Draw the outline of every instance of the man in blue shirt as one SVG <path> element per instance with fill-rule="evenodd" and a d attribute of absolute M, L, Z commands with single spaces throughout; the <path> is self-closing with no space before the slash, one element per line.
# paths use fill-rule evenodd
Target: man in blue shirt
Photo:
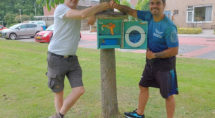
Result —
<path fill-rule="evenodd" d="M 132 112 L 125 112 L 125 116 L 132 118 L 144 118 L 144 113 L 145 107 L 149 97 L 149 87 L 155 87 L 160 89 L 161 96 L 166 99 L 166 104 L 167 118 L 173 118 L 174 114 L 175 108 L 174 94 L 178 94 L 177 80 L 176 71 L 176 56 L 178 53 L 178 49 L 179 43 L 178 45 L 177 29 L 175 25 L 163 14 L 166 3 L 166 0 L 150 0 L 150 11 L 141 11 L 135 10 L 123 5 L 120 5 L 112 1 L 111 2 L 112 7 L 117 9 L 132 16 L 145 21 L 148 21 L 148 48 L 146 54 L 146 63 L 145 68 L 143 72 L 142 77 L 139 83 L 140 92 L 139 97 L 139 101 L 138 108 Z"/>

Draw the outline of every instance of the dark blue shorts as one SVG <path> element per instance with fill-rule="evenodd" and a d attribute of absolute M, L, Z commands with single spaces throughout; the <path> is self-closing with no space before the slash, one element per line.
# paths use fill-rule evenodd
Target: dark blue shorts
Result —
<path fill-rule="evenodd" d="M 140 86 L 145 87 L 151 87 L 160 88 L 160 94 L 161 94 L 163 98 L 167 98 L 172 95 L 174 94 L 178 94 L 177 76 L 176 73 L 175 64 L 175 60 L 169 60 L 174 62 L 169 62 L 174 64 L 173 65 L 168 67 L 166 65 L 167 64 L 164 59 L 165 64 L 162 62 L 163 60 L 159 60 L 160 62 L 154 62 L 147 61 L 145 68 L 142 74 L 142 77 L 139 83 Z"/>

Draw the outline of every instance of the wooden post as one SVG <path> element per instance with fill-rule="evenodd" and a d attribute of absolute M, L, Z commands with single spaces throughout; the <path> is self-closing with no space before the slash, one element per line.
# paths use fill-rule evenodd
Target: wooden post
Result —
<path fill-rule="evenodd" d="M 117 94 L 116 79 L 116 70 L 115 53 L 115 49 L 101 49 L 100 52 L 100 61 L 101 79 L 101 87 L 102 105 L 102 112 L 103 118 L 118 118 L 119 113 L 118 108 Z M 97 18 L 108 19 L 116 18 L 118 19 L 123 18 L 127 18 L 127 16 L 122 14 L 123 13 L 114 13 L 113 10 L 108 10 L 104 12 L 102 12 L 99 14 L 97 14 Z M 102 2 L 107 2 L 111 0 L 100 0 L 100 4 Z"/>
<path fill-rule="evenodd" d="M 115 49 L 101 49 L 100 51 L 100 55 L 101 73 L 101 79 L 102 103 L 102 114 L 104 118 L 117 118 L 118 116 L 118 108 L 116 83 L 116 74 L 115 53 Z"/>

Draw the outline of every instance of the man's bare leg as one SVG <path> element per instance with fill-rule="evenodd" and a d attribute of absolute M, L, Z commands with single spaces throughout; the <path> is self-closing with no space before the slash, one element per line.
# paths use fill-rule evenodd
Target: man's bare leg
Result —
<path fill-rule="evenodd" d="M 146 87 L 139 86 L 140 89 L 139 98 L 138 108 L 136 112 L 140 115 L 143 115 L 144 113 L 145 107 L 147 103 L 149 96 L 149 89 L 150 88 Z"/>
<path fill-rule="evenodd" d="M 64 92 L 62 90 L 61 92 L 55 93 L 55 108 L 57 113 L 59 113 L 63 105 L 63 96 Z"/>
<path fill-rule="evenodd" d="M 166 100 L 166 108 L 167 114 L 167 118 L 173 118 L 174 116 L 175 106 L 175 102 L 173 94 L 172 96 L 169 96 Z"/>
<path fill-rule="evenodd" d="M 60 111 L 60 113 L 65 115 L 68 111 L 76 102 L 80 97 L 80 96 L 84 94 L 85 91 L 83 86 L 79 87 L 77 87 L 72 89 L 72 92 L 68 95 L 66 99 L 64 100 L 63 105 Z"/>

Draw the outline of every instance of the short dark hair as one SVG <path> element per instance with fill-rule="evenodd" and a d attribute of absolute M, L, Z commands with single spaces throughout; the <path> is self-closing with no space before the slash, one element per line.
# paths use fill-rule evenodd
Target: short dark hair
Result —
<path fill-rule="evenodd" d="M 163 3 L 166 4 L 166 0 L 162 0 Z"/>

